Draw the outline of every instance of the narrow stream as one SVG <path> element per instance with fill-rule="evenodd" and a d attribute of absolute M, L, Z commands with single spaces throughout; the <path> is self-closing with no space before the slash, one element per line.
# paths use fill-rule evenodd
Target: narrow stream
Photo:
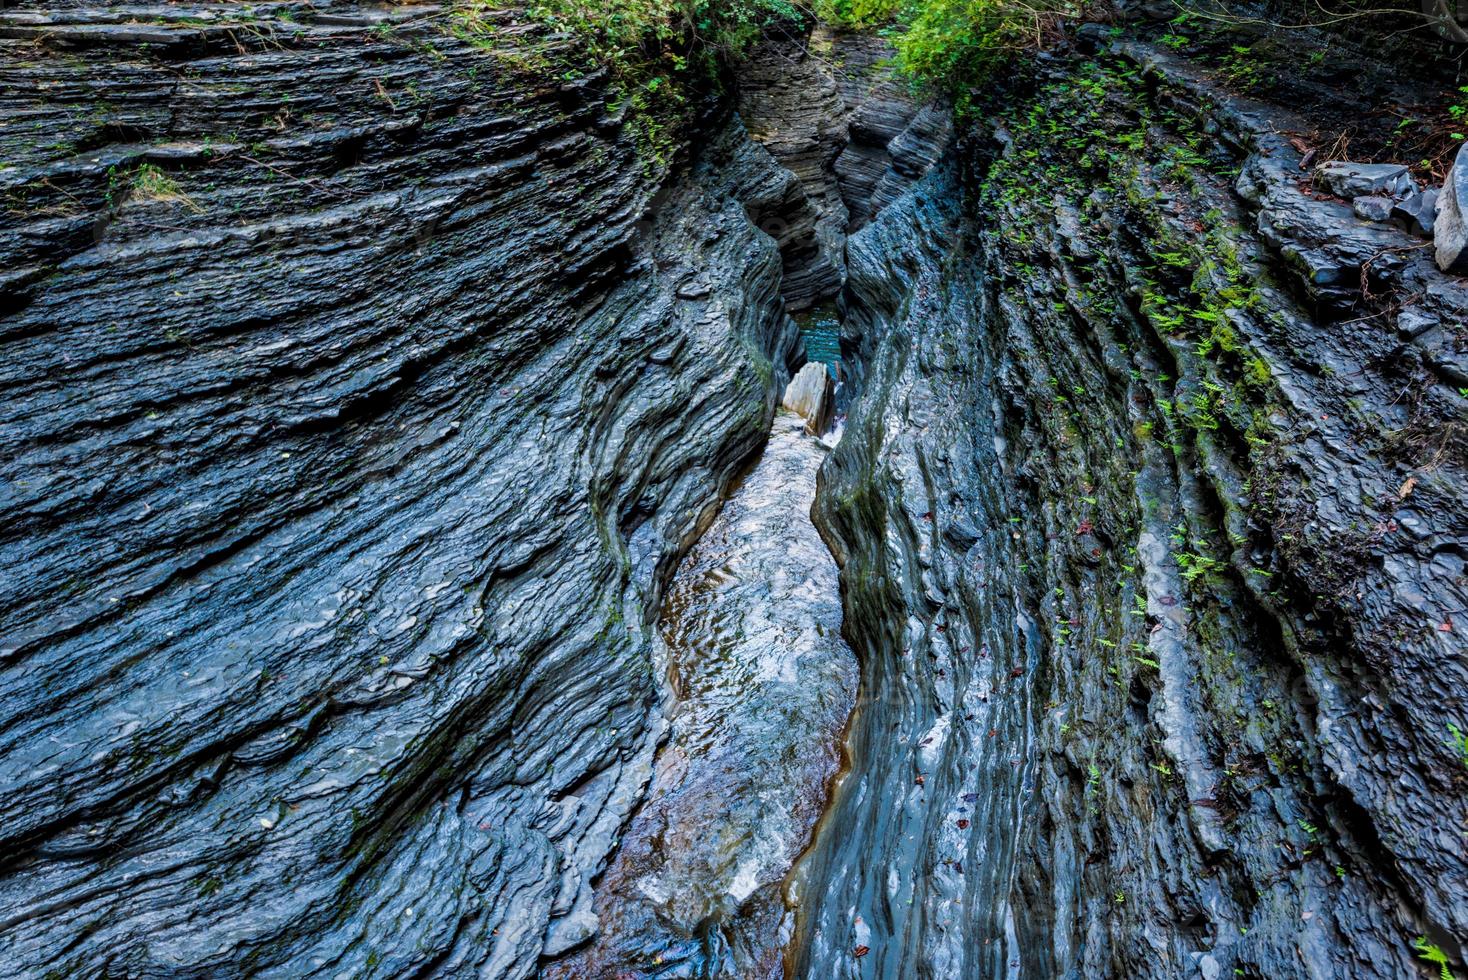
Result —
<path fill-rule="evenodd" d="M 803 418 L 780 411 L 764 454 L 678 569 L 660 624 L 663 666 L 673 695 L 667 743 L 659 754 L 646 802 L 633 820 L 595 894 L 601 932 L 589 946 L 547 968 L 545 977 L 778 977 L 788 926 L 781 887 L 826 805 L 830 783 L 841 761 L 840 738 L 855 701 L 859 665 L 841 636 L 842 613 L 836 564 L 810 520 L 818 470 L 829 446 L 806 432 Z"/>

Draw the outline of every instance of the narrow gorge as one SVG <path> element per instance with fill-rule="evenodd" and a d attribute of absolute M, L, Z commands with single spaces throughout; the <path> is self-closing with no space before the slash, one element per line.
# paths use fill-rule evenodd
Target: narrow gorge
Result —
<path fill-rule="evenodd" d="M 1397 115 L 1450 87 L 1443 57 L 1334 29 L 1275 31 L 1125 3 L 1101 17 L 1045 21 L 1043 48 L 957 93 L 903 75 L 902 29 L 832 25 L 794 6 L 672 97 L 535 8 L 483 3 L 20 3 L 0 5 L 0 328 L 6 401 L 0 549 L 0 976 L 34 978 L 1255 978 L 1468 978 L 1468 280 L 1459 276 L 1468 154 L 1392 164 Z"/>

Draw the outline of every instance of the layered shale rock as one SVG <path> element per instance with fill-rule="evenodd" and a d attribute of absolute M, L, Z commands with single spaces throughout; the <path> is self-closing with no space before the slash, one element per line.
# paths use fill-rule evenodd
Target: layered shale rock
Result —
<path fill-rule="evenodd" d="M 960 209 L 958 177 L 945 169 L 850 241 L 845 347 L 864 368 L 844 438 L 825 469 L 816 514 L 843 565 L 847 633 L 863 662 L 863 696 L 852 727 L 852 766 L 801 875 L 798 976 L 1415 977 L 1428 945 L 1459 961 L 1468 933 L 1468 772 L 1453 733 L 1468 728 L 1463 610 L 1468 604 L 1463 355 L 1468 289 L 1438 272 L 1419 242 L 1310 194 L 1287 133 L 1303 125 L 1285 110 L 1230 96 L 1173 56 L 1121 43 L 1095 56 L 1054 62 L 1033 93 L 1014 92 L 969 160 L 974 172 Z"/>
<path fill-rule="evenodd" d="M 781 255 L 750 220 L 790 179 L 734 122 L 717 123 L 690 164 L 666 176 L 610 112 L 601 78 L 534 71 L 561 43 L 500 20 L 457 22 L 431 5 L 375 8 L 335 3 L 104 8 L 16 6 L 1 15 L 4 386 L 3 650 L 1 952 L 7 976 L 521 976 L 593 930 L 588 889 L 649 775 L 659 723 L 649 645 L 662 585 L 734 474 L 762 444 L 796 336 L 780 300 Z"/>
<path fill-rule="evenodd" d="M 710 110 L 672 162 L 626 121 L 606 77 L 576 68 L 565 41 L 485 10 L 290 3 L 145 6 L 11 5 L 0 15 L 0 372 L 9 395 L 0 528 L 0 962 L 15 976 L 229 977 L 778 974 L 812 977 L 1416 977 L 1429 947 L 1461 966 L 1468 925 L 1465 623 L 1468 549 L 1468 287 L 1438 270 L 1425 243 L 1311 189 L 1289 111 L 1231 95 L 1178 56 L 1093 30 L 1093 52 L 1050 59 L 954 154 L 948 113 L 891 82 L 882 42 L 826 31 L 770 38 L 740 74 L 731 113 Z M 846 771 L 821 816 L 851 682 L 826 564 L 801 514 L 820 452 L 786 420 L 764 489 L 791 524 L 736 502 L 662 607 L 675 568 L 765 440 L 798 340 L 788 313 L 841 292 L 847 433 L 822 469 L 815 515 L 841 567 L 844 628 L 862 673 Z M 770 666 L 788 636 L 825 655 Z M 722 596 L 733 552 L 751 571 Z"/>
<path fill-rule="evenodd" d="M 953 135 L 949 112 L 939 104 L 918 99 L 890 70 L 891 47 L 877 37 L 817 27 L 807 35 L 776 34 L 760 45 L 739 69 L 738 111 L 754 138 L 798 179 L 807 207 L 800 212 L 767 214 L 760 225 L 779 241 L 785 255 L 786 297 L 793 312 L 835 295 L 844 282 L 846 235 L 896 199 L 935 164 Z"/>

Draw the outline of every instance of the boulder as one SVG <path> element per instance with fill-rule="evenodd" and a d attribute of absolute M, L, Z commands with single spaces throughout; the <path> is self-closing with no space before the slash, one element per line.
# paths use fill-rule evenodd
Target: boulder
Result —
<path fill-rule="evenodd" d="M 1402 197 L 1415 190 L 1406 166 L 1398 164 L 1368 164 L 1343 161 L 1329 161 L 1316 169 L 1316 179 L 1337 196 L 1348 199 L 1364 196 L 1379 195 Z"/>
<path fill-rule="evenodd" d="M 1364 220 L 1379 222 L 1386 221 L 1391 215 L 1395 202 L 1391 197 L 1380 195 L 1370 195 L 1355 198 L 1351 205 L 1356 216 Z"/>
<path fill-rule="evenodd" d="M 1468 274 L 1468 228 L 1465 228 L 1463 206 L 1468 197 L 1468 148 L 1466 144 L 1458 153 L 1440 194 L 1433 231 L 1436 264 L 1443 271 L 1459 275 Z"/>
<path fill-rule="evenodd" d="M 821 435 L 830 427 L 834 409 L 834 383 L 825 365 L 818 362 L 809 362 L 804 365 L 787 386 L 782 398 L 782 406 L 802 416 L 807 421 L 807 429 L 814 435 Z"/>
<path fill-rule="evenodd" d="M 1392 222 L 1417 237 L 1432 238 L 1439 192 L 1438 188 L 1430 188 L 1413 194 L 1393 205 L 1390 216 Z"/>

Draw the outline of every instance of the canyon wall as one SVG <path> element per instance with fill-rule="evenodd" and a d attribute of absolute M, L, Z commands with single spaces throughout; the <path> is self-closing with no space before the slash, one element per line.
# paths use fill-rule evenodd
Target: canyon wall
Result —
<path fill-rule="evenodd" d="M 640 145 L 597 77 L 545 73 L 568 43 L 500 19 L 468 24 L 435 7 L 274 4 L 255 7 L 11 8 L 0 14 L 3 106 L 5 422 L 0 760 L 4 780 L 0 952 L 7 976 L 523 976 L 594 929 L 589 886 L 647 780 L 661 721 L 649 650 L 661 588 L 733 476 L 762 445 L 796 336 L 781 299 L 781 256 L 750 213 L 800 216 L 800 187 L 729 117 L 712 120 L 696 156 L 669 164 Z"/>
<path fill-rule="evenodd" d="M 1202 72 L 1165 52 L 1092 32 L 1100 51 L 1053 60 L 1031 88 L 1011 91 L 954 164 L 850 241 L 844 346 L 863 362 L 864 380 L 842 442 L 824 469 L 816 516 L 843 567 L 847 634 L 864 665 L 851 739 L 852 765 L 801 874 L 797 976 L 1335 977 L 1435 975 L 1419 955 L 1430 943 L 1458 962 L 1468 931 L 1465 765 L 1451 733 L 1464 725 L 1465 649 L 1464 285 L 1438 272 L 1420 243 L 1314 191 L 1288 134 L 1306 129 L 1288 110 L 1226 93 Z"/>
<path fill-rule="evenodd" d="M 1451 732 L 1467 729 L 1464 285 L 1437 272 L 1421 243 L 1317 192 L 1290 137 L 1310 121 L 1232 93 L 1177 55 L 1088 28 L 1085 49 L 1046 59 L 954 148 L 949 114 L 892 81 L 880 41 L 826 30 L 770 39 L 672 147 L 635 125 L 602 72 L 578 69 L 569 44 L 504 12 L 342 3 L 131 7 L 17 3 L 0 12 L 0 322 L 7 401 L 0 526 L 0 958 L 16 976 L 528 976 L 612 960 L 642 974 L 758 966 L 797 977 L 1423 976 L 1418 936 L 1460 964 L 1468 933 L 1468 776 Z M 755 931 L 693 938 L 672 965 L 597 957 L 601 876 L 647 793 L 677 694 L 657 672 L 658 617 L 675 568 L 766 440 L 777 394 L 800 355 L 789 312 L 841 295 L 847 431 L 822 468 L 814 516 L 840 566 L 845 633 L 862 672 L 845 773 L 789 881 L 762 867 Z M 796 913 L 776 924 L 777 889 Z M 727 922 L 742 908 L 707 895 Z"/>

